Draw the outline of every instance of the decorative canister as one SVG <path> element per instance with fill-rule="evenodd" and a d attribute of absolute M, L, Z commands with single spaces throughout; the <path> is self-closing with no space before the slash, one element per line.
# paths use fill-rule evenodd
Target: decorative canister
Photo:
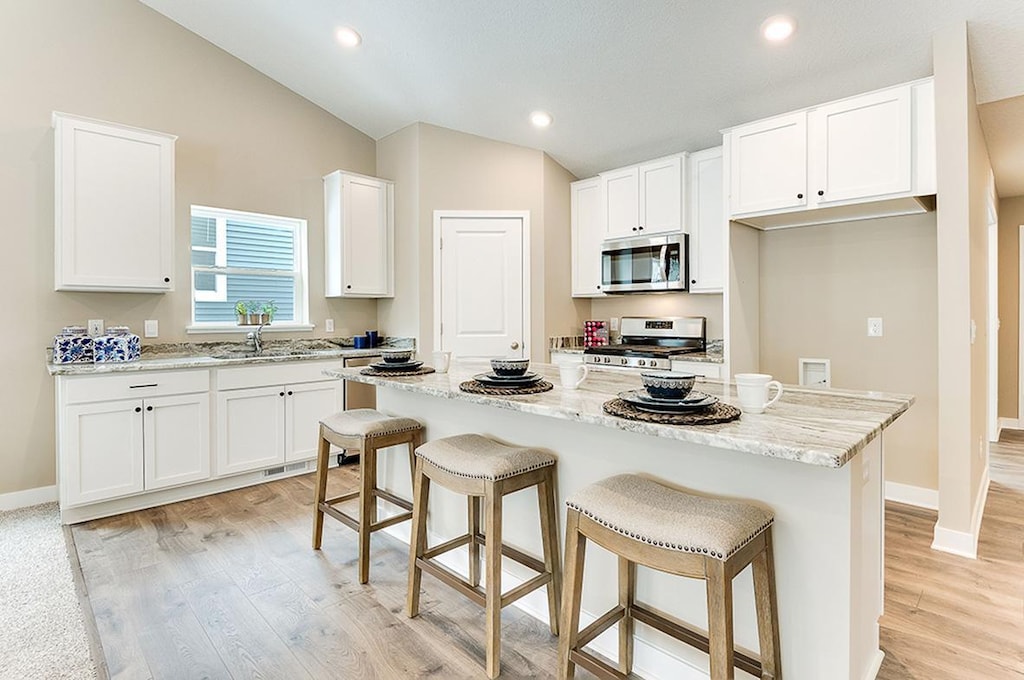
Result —
<path fill-rule="evenodd" d="M 109 326 L 106 333 L 95 338 L 93 343 L 95 363 L 126 362 L 140 359 L 141 349 L 141 341 L 139 336 L 130 332 L 129 326 Z"/>
<path fill-rule="evenodd" d="M 588 320 L 584 322 L 584 348 L 604 346 L 609 345 L 609 335 L 606 321 L 602 320 Z"/>
<path fill-rule="evenodd" d="M 86 328 L 79 326 L 68 326 L 63 328 L 60 334 L 54 337 L 53 350 L 53 363 L 92 363 L 94 359 L 94 342 L 92 337 L 87 334 Z"/>

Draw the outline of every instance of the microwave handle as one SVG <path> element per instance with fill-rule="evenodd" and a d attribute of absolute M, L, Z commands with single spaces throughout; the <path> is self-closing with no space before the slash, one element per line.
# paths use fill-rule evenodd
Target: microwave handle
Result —
<path fill-rule="evenodd" d="M 667 282 L 668 280 L 668 270 L 667 255 L 668 245 L 666 244 L 661 246 L 660 253 L 660 265 L 662 276 L 662 281 Z"/>

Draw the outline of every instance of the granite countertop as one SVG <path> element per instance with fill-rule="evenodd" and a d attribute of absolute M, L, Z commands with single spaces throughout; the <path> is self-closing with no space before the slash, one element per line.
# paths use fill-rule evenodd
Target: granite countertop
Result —
<path fill-rule="evenodd" d="M 376 348 L 356 349 L 351 344 L 351 338 L 332 340 L 293 340 L 265 341 L 263 351 L 260 355 L 254 355 L 250 346 L 243 342 L 171 343 L 143 345 L 141 360 L 119 363 L 75 363 L 53 364 L 48 353 L 47 368 L 50 375 L 85 375 L 139 371 L 169 370 L 193 368 L 208 368 L 342 358 L 370 357 L 379 355 L 382 348 L 415 347 L 412 339 L 398 338 L 389 338 Z"/>
<path fill-rule="evenodd" d="M 620 372 L 592 372 L 578 390 L 561 389 L 556 365 L 532 363 L 530 370 L 541 374 L 556 386 L 553 390 L 540 394 L 515 397 L 497 397 L 471 394 L 460 391 L 457 385 L 490 368 L 483 361 L 455 361 L 448 373 L 404 378 L 390 378 L 360 375 L 360 368 L 327 369 L 324 374 L 355 381 L 539 415 L 609 427 L 647 435 L 674 439 L 831 468 L 841 468 L 915 402 L 910 395 L 836 390 L 815 390 L 787 385 L 782 399 L 763 414 L 745 414 L 731 423 L 701 426 L 662 425 L 629 420 L 605 414 L 601 405 L 622 391 L 641 387 L 639 374 Z M 696 389 L 738 406 L 734 386 L 715 380 L 698 378 Z"/>
<path fill-rule="evenodd" d="M 709 341 L 706 352 L 695 352 L 683 354 L 673 357 L 674 360 L 704 363 L 715 363 L 720 364 L 724 363 L 723 346 L 721 339 L 716 341 Z M 582 355 L 584 351 L 582 347 L 550 347 L 551 354 L 569 354 Z"/>

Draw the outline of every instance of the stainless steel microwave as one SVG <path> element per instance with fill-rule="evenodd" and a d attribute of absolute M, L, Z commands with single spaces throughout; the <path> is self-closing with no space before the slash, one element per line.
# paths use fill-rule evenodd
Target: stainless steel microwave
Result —
<path fill-rule="evenodd" d="M 675 233 L 666 235 L 623 238 L 605 241 L 602 247 L 602 291 L 606 293 L 631 292 L 687 291 L 689 279 L 688 264 L 688 234 Z"/>

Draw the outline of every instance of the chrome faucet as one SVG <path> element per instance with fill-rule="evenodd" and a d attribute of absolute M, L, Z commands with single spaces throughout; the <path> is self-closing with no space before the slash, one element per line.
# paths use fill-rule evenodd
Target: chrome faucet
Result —
<path fill-rule="evenodd" d="M 251 341 L 255 354 L 260 355 L 263 349 L 262 329 L 267 324 L 260 324 L 255 331 L 249 332 L 246 337 L 247 341 Z"/>

